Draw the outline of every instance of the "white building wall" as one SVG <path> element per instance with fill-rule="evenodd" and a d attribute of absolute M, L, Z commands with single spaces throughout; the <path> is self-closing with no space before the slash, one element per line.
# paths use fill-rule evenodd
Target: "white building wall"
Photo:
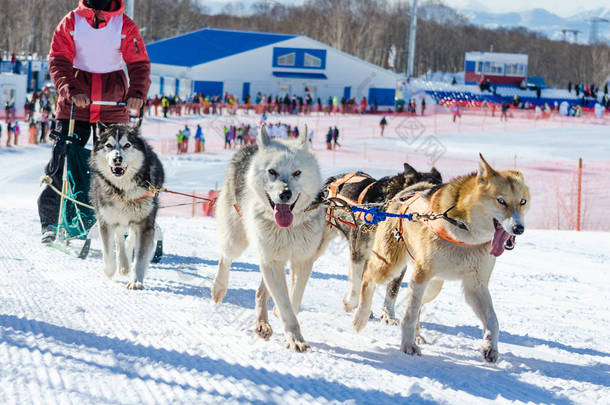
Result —
<path fill-rule="evenodd" d="M 24 112 L 24 106 L 26 97 L 27 85 L 27 75 L 19 75 L 6 73 L 4 74 L 0 74 L 0 104 L 2 117 L 4 118 L 4 107 L 6 102 L 14 103 L 17 115 L 22 116 Z"/>
<path fill-rule="evenodd" d="M 160 76 L 156 75 L 151 75 L 151 85 L 149 89 L 149 93 L 148 93 L 150 97 L 153 97 L 157 95 L 161 95 L 160 82 Z"/>
<path fill-rule="evenodd" d="M 351 86 L 351 96 L 360 99 L 368 96 L 370 88 L 382 88 L 395 89 L 400 75 L 384 69 L 337 50 L 329 46 L 306 37 L 300 36 L 295 38 L 206 63 L 192 68 L 155 64 L 151 65 L 153 74 L 165 77 L 166 94 L 173 94 L 173 88 L 169 83 L 176 77 L 187 77 L 195 81 L 217 81 L 224 82 L 223 90 L 241 98 L 243 82 L 250 82 L 250 94 L 253 98 L 258 93 L 276 95 L 282 90 L 287 90 L 292 94 L 305 96 L 305 87 L 315 88 L 314 96 L 324 100 L 330 96 L 342 97 L 345 86 Z M 326 69 L 273 68 L 273 47 L 326 49 Z M 276 71 L 315 73 L 324 73 L 328 79 L 312 79 L 278 78 L 271 74 Z"/>

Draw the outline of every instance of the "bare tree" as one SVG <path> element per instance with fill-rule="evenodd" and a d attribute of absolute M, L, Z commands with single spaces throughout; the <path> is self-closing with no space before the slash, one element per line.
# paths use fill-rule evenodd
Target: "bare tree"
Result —
<path fill-rule="evenodd" d="M 209 15 L 199 0 L 135 0 L 136 20 L 147 43 L 200 29 L 204 24 L 217 28 L 300 34 L 304 33 L 314 39 L 375 64 L 386 67 L 389 47 L 395 44 L 397 70 L 404 69 L 406 58 L 406 42 L 410 18 L 410 8 L 407 0 L 307 0 L 300 6 L 287 6 L 272 0 L 262 0 L 248 8 L 242 3 L 236 3 L 215 15 Z M 523 28 L 492 30 L 469 25 L 465 18 L 439 0 L 428 0 L 418 9 L 417 50 L 415 57 L 415 74 L 420 75 L 430 71 L 458 72 L 464 70 L 464 57 L 466 51 L 490 51 L 491 45 L 496 52 L 524 53 L 529 55 L 529 74 L 547 77 L 548 84 L 564 86 L 568 81 L 603 84 L 610 73 L 610 47 L 603 45 L 587 46 L 552 40 Z M 78 0 L 0 0 L 0 52 L 28 54 L 43 58 L 47 55 L 54 29 L 63 16 L 76 7 Z"/>

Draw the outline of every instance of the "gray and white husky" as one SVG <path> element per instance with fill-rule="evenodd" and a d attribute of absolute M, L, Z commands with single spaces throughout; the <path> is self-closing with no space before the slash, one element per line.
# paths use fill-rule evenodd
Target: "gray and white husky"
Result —
<path fill-rule="evenodd" d="M 91 178 L 90 199 L 95 209 L 102 243 L 105 275 L 112 277 L 117 270 L 124 275 L 129 274 L 133 255 L 133 267 L 127 288 L 137 290 L 143 288 L 143 279 L 154 251 L 155 222 L 158 206 L 158 195 L 150 194 L 149 187 L 161 188 L 164 181 L 164 171 L 160 160 L 140 134 L 139 125 L 135 127 L 121 124 L 106 125 L 98 124 L 99 135 L 90 158 Z M 124 237 L 126 229 L 130 229 L 128 241 Z"/>
<path fill-rule="evenodd" d="M 267 340 L 272 334 L 267 308 L 270 291 L 283 325 L 288 349 L 305 352 L 310 346 L 303 339 L 297 317 L 306 284 L 309 278 L 323 235 L 325 224 L 324 210 L 320 208 L 309 209 L 321 190 L 322 181 L 318 163 L 309 149 L 306 134 L 295 140 L 271 140 L 263 126 L 257 145 L 248 146 L 237 153 L 230 164 L 224 185 L 218 199 L 216 213 L 221 254 L 217 273 L 211 292 L 213 300 L 217 303 L 223 299 L 227 291 L 230 267 L 233 260 L 240 256 L 249 243 L 253 244 L 259 256 L 263 280 L 257 292 L 255 310 L 256 318 L 255 333 Z M 290 291 L 286 282 L 285 265 L 290 260 Z"/>

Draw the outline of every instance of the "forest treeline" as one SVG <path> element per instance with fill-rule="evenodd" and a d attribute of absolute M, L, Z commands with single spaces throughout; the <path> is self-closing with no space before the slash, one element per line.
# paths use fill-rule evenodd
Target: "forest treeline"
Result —
<path fill-rule="evenodd" d="M 391 45 L 396 47 L 396 70 L 404 72 L 407 38 L 410 22 L 410 7 L 408 2 L 381 0 L 306 0 L 303 5 L 289 6 L 270 1 L 261 1 L 249 7 L 239 3 L 229 4 L 220 14 L 209 15 L 204 1 L 190 0 L 135 0 L 136 19 L 146 43 L 200 29 L 205 25 L 216 28 L 303 34 L 380 66 L 386 67 Z M 529 75 L 545 76 L 549 85 L 566 86 L 569 81 L 602 84 L 610 75 L 610 48 L 606 45 L 582 45 L 550 40 L 543 35 L 520 28 L 493 30 L 470 25 L 464 17 L 438 0 L 432 0 L 420 7 L 417 28 L 417 50 L 415 58 L 415 76 L 431 71 L 457 72 L 464 70 L 464 55 L 466 51 L 488 51 L 493 48 L 497 52 L 524 53 L 529 55 Z M 53 30 L 62 17 L 76 6 L 77 0 L 0 0 L 0 51 L 7 53 L 25 53 L 41 56 L 47 55 Z"/>

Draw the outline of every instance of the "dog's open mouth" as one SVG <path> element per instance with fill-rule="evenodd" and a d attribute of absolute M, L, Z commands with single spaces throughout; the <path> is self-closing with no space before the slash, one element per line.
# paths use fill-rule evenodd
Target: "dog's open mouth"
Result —
<path fill-rule="evenodd" d="M 267 196 L 269 202 L 271 207 L 274 211 L 274 215 L 277 225 L 282 228 L 286 228 L 290 227 L 293 222 L 294 216 L 292 212 L 300 196 L 300 193 L 292 204 L 282 203 L 274 203 L 268 195 Z"/>
<path fill-rule="evenodd" d="M 111 168 L 111 172 L 117 177 L 119 177 L 123 176 L 126 172 L 127 167 L 116 166 L 112 166 Z"/>
<path fill-rule="evenodd" d="M 505 250 L 510 250 L 514 249 L 516 241 L 515 236 L 508 233 L 503 227 L 499 221 L 494 218 L 494 226 L 495 230 L 493 238 L 492 243 L 490 254 L 498 258 Z"/>

